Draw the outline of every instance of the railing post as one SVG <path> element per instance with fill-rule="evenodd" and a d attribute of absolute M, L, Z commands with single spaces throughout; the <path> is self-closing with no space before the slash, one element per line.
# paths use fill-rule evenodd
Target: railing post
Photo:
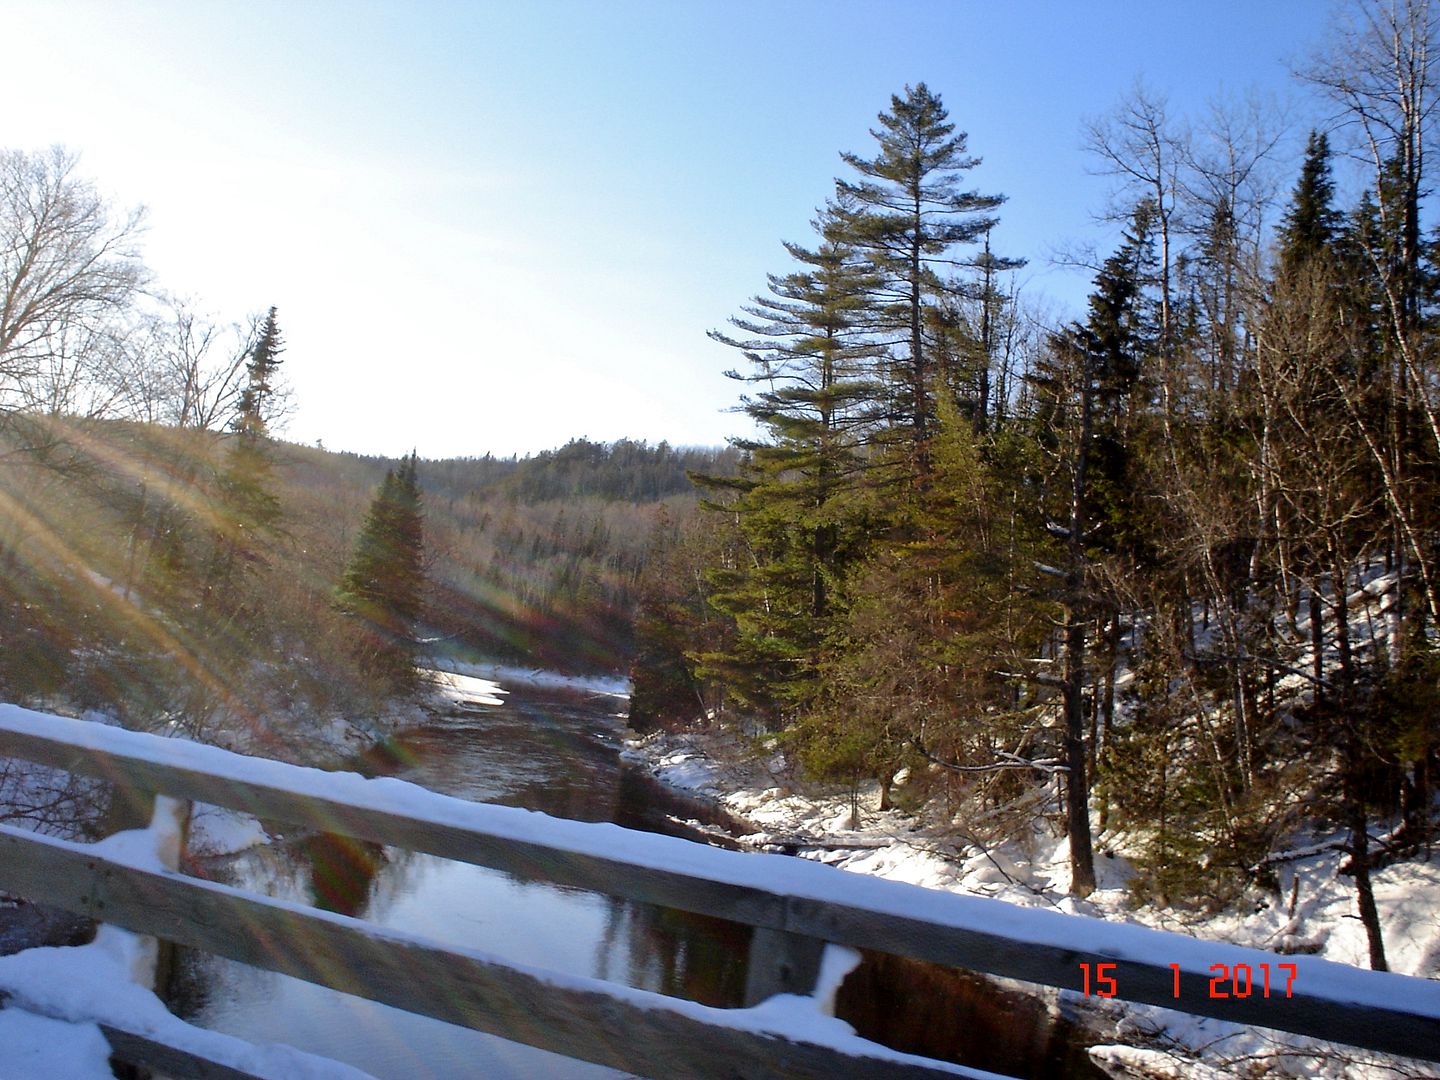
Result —
<path fill-rule="evenodd" d="M 127 829 L 116 829 L 111 834 L 122 831 L 147 831 L 154 845 L 153 855 L 166 870 L 178 871 L 184 858 L 188 837 L 192 806 L 190 801 L 130 787 L 122 801 L 118 795 L 121 788 L 117 785 L 117 798 L 112 802 L 107 824 L 127 821 Z M 173 973 L 177 954 L 177 946 L 163 937 L 139 935 L 151 945 L 145 950 L 149 957 L 139 961 L 140 965 L 133 973 L 136 983 L 164 996 Z M 147 804 L 150 815 L 143 821 L 131 820 Z"/>
<path fill-rule="evenodd" d="M 754 931 L 749 951 L 744 1003 L 747 1008 L 778 994 L 810 995 L 817 986 L 821 960 L 827 944 L 823 940 L 794 933 L 757 926 Z"/>
<path fill-rule="evenodd" d="M 117 781 L 112 784 L 110 801 L 104 817 L 103 828 L 104 835 L 148 827 L 154 816 L 156 793 L 152 790 L 138 787 L 123 781 Z"/>
<path fill-rule="evenodd" d="M 181 869 L 188 845 L 193 803 L 189 800 L 164 796 L 155 798 L 151 826 L 165 838 L 156 854 L 167 869 L 177 871 Z M 157 946 L 152 988 L 157 995 L 168 1000 L 170 987 L 178 963 L 179 946 L 163 937 L 156 939 Z"/>

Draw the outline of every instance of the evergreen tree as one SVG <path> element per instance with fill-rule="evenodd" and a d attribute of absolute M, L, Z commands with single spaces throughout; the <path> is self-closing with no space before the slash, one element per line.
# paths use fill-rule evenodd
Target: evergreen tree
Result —
<path fill-rule="evenodd" d="M 219 477 L 215 518 L 216 526 L 204 584 L 207 602 L 219 601 L 221 609 L 239 610 L 234 587 L 237 570 L 265 562 L 265 533 L 274 533 L 279 527 L 281 512 L 273 481 L 274 459 L 269 427 L 275 395 L 276 376 L 284 346 L 273 306 L 267 315 L 246 366 L 247 381 L 237 403 L 229 452 Z"/>
<path fill-rule="evenodd" d="M 784 276 L 770 276 L 770 295 L 757 297 L 731 323 L 747 335 L 743 339 L 712 331 L 711 338 L 742 351 L 751 370 L 726 374 L 762 388 L 739 406 L 763 429 L 765 439 L 735 441 L 747 455 L 737 478 L 701 482 L 734 494 L 714 509 L 735 516 L 748 548 L 748 559 L 712 571 L 712 604 L 736 621 L 738 655 L 708 659 L 756 691 L 746 696 L 752 705 L 793 710 L 812 694 L 819 649 L 837 605 L 836 592 L 848 566 L 863 553 L 863 510 L 850 493 L 865 462 L 862 447 L 878 388 L 867 370 L 877 351 L 865 335 L 868 312 L 866 297 L 875 277 L 834 227 L 835 215 L 829 211 L 815 223 L 823 242 L 813 251 L 788 243 L 786 249 L 802 268 Z"/>
<path fill-rule="evenodd" d="M 1278 230 L 1282 271 L 1291 272 L 1322 255 L 1328 255 L 1342 227 L 1342 216 L 1333 206 L 1334 192 L 1328 136 L 1322 132 L 1312 130 L 1308 138 L 1300 176 Z"/>
<path fill-rule="evenodd" d="M 1139 554 L 1144 541 L 1137 531 L 1144 517 L 1133 449 L 1145 407 L 1155 387 L 1144 362 L 1156 354 L 1160 344 L 1159 305 L 1150 288 L 1154 285 L 1153 205 L 1143 200 L 1135 209 L 1120 244 L 1096 275 L 1085 322 L 1072 324 L 1053 339 L 1050 357 L 1031 373 L 1039 438 L 1063 464 L 1066 477 L 1081 465 L 1065 456 L 1080 449 L 1072 441 L 1088 421 L 1084 455 L 1083 531 L 1094 549 Z"/>
<path fill-rule="evenodd" d="M 774 439 L 804 452 L 809 468 L 819 476 L 841 480 L 852 467 L 856 446 L 873 418 L 873 401 L 879 390 L 870 372 L 880 349 L 868 338 L 873 318 L 868 296 L 879 282 L 843 231 L 839 212 L 831 206 L 813 223 L 822 243 L 813 251 L 788 242 L 785 249 L 802 267 L 790 274 L 769 276 L 770 296 L 756 296 L 731 323 L 747 335 L 744 339 L 713 331 L 711 338 L 741 350 L 752 366 L 747 372 L 726 371 L 727 376 L 762 388 L 756 397 L 743 397 L 740 410 L 762 425 Z"/>
<path fill-rule="evenodd" d="M 1040 435 L 1056 466 L 1050 485 L 1056 494 L 1045 527 L 1059 542 L 1055 598 L 1063 612 L 1059 643 L 1063 669 L 1060 678 L 1045 680 L 1061 691 L 1066 775 L 1066 813 L 1073 891 L 1085 896 L 1095 885 L 1089 814 L 1086 741 L 1089 632 L 1097 614 L 1099 591 L 1095 563 L 1108 550 L 1112 552 L 1139 542 L 1133 533 L 1140 519 L 1130 444 L 1144 359 L 1159 336 L 1144 288 L 1154 206 L 1142 200 L 1119 247 L 1097 275 L 1085 324 L 1075 324 L 1054 338 L 1051 361 L 1034 374 Z"/>
<path fill-rule="evenodd" d="M 271 490 L 273 463 L 269 435 L 270 407 L 274 397 L 276 376 L 284 346 L 276 321 L 276 310 L 273 306 L 268 312 L 246 367 L 248 381 L 238 400 L 236 417 L 231 426 L 236 436 L 224 478 L 228 506 L 235 514 L 237 528 L 266 528 L 278 518 L 278 504 Z"/>
<path fill-rule="evenodd" d="M 883 809 L 896 771 L 921 753 L 944 770 L 912 769 L 912 792 L 944 787 L 953 808 L 962 798 L 979 812 L 1018 797 L 1032 743 L 1023 717 L 1028 707 L 1007 675 L 1036 653 L 1048 624 L 1034 603 L 1037 540 L 1028 524 L 1007 511 L 1006 487 L 1021 474 L 1010 459 L 1012 448 L 975 435 L 971 420 L 960 415 L 954 402 L 943 396 L 937 403 L 936 427 L 931 443 L 933 478 L 907 501 L 899 525 L 850 576 L 848 606 L 828 641 L 816 705 L 790 737 L 813 773 L 853 783 L 874 777 L 880 780 Z"/>
<path fill-rule="evenodd" d="M 956 132 L 940 99 L 922 83 L 893 98 L 890 111 L 879 115 L 880 130 L 871 129 L 879 148 L 873 159 L 842 152 L 842 160 L 861 175 L 859 182 L 837 181 L 842 203 L 841 219 L 849 239 L 867 255 L 881 278 L 872 296 L 882 341 L 890 351 L 895 383 L 890 408 L 892 422 L 908 429 L 917 468 L 924 475 L 927 441 L 935 421 L 936 363 L 926 338 L 925 308 L 933 297 L 959 288 L 943 274 L 962 262 L 954 250 L 985 236 L 996 221 L 992 214 L 1004 197 L 961 190 L 961 176 L 980 162 L 966 153 L 967 135 Z M 1016 260 L 998 260 L 987 249 L 984 258 L 985 273 L 1020 265 Z"/>
<path fill-rule="evenodd" d="M 417 475 L 417 458 L 413 453 L 396 469 L 388 471 L 371 504 L 335 597 L 341 609 L 359 620 L 362 628 L 356 647 L 374 663 L 374 670 L 392 690 L 403 691 L 414 684 L 414 627 L 422 614 L 425 583 L 423 513 Z"/>
<path fill-rule="evenodd" d="M 247 381 L 238 402 L 235 430 L 241 434 L 259 438 L 267 438 L 269 423 L 277 390 L 276 375 L 281 364 L 280 355 L 284 350 L 284 344 L 277 325 L 276 308 L 272 306 L 268 311 L 246 366 Z"/>

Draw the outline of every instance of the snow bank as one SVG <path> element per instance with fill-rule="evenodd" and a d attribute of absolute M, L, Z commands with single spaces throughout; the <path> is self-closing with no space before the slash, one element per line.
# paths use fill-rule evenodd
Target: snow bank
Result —
<path fill-rule="evenodd" d="M 192 854 L 203 856 L 218 856 L 234 854 L 268 842 L 270 838 L 257 819 L 245 813 L 203 803 L 196 803 L 193 808 L 190 826 L 188 849 Z"/>
<path fill-rule="evenodd" d="M 1119 853 L 1096 850 L 1097 890 L 1083 901 L 1070 896 L 1069 851 L 1065 839 L 1014 841 L 983 847 L 956 838 L 953 829 L 929 825 L 899 812 L 877 810 L 878 785 L 863 790 L 861 822 L 851 821 L 849 792 L 797 785 L 777 760 L 757 758 L 728 731 L 657 733 L 628 742 L 623 755 L 668 785 L 711 798 L 732 815 L 756 827 L 743 842 L 762 849 L 782 849 L 849 872 L 967 896 L 1004 901 L 1007 909 L 1084 916 L 1093 921 L 1070 933 L 1108 961 L 1116 932 L 1162 930 L 1190 936 L 1205 965 L 1226 962 L 1216 943 L 1292 954 L 1304 971 L 1316 959 L 1331 961 L 1361 978 L 1368 977 L 1368 941 L 1356 915 L 1354 885 L 1338 871 L 1343 857 L 1328 836 L 1280 867 L 1280 896 L 1257 894 L 1248 908 L 1207 914 L 1133 906 L 1129 862 Z M 1433 980 L 1440 977 L 1440 861 L 1440 855 L 1428 862 L 1394 864 L 1374 876 L 1392 972 Z M 1161 1037 L 1190 1052 L 1212 1045 L 1228 1059 L 1294 1057 L 1316 1049 L 1315 1041 L 1118 1000 L 1104 1006 L 1106 1025 L 1124 1025 L 1139 1042 Z M 1188 1057 L 1111 1046 L 1095 1049 L 1104 1062 L 1148 1076 L 1221 1076 Z M 1368 1076 L 1364 1066 L 1319 1064 L 1311 1058 L 1291 1064 L 1298 1074 Z M 1165 943 L 1161 964 L 1181 962 L 1180 951 Z M 1440 984 L 1411 984 L 1415 993 L 1440 994 Z M 1021 933 L 1038 932 L 1043 923 L 1020 920 Z"/>
<path fill-rule="evenodd" d="M 442 658 L 432 660 L 434 670 L 498 682 L 554 689 L 570 689 L 619 698 L 628 699 L 632 689 L 630 680 L 622 676 L 580 676 L 503 664 L 474 664 Z"/>

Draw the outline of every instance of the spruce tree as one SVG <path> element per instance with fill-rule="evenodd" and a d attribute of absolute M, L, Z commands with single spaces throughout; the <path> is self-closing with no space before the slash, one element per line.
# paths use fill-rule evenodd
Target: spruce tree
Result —
<path fill-rule="evenodd" d="M 1054 598 L 1063 612 L 1060 634 L 1062 676 L 1043 680 L 1059 689 L 1064 723 L 1063 743 L 1066 771 L 1066 812 L 1073 891 L 1084 896 L 1096 887 L 1089 817 L 1086 740 L 1087 647 L 1099 595 L 1095 563 L 1102 553 L 1136 547 L 1141 495 L 1133 481 L 1130 439 L 1144 362 L 1160 336 L 1144 287 L 1151 246 L 1154 206 L 1144 200 L 1136 208 L 1129 231 L 1096 277 L 1087 319 L 1054 336 L 1051 360 L 1031 377 L 1036 390 L 1039 436 L 1053 457 L 1056 469 L 1048 482 L 1055 495 L 1044 526 L 1057 543 Z"/>
<path fill-rule="evenodd" d="M 278 503 L 270 489 L 273 467 L 269 437 L 270 408 L 275 394 L 275 380 L 284 346 L 276 320 L 276 308 L 270 307 L 246 366 L 247 382 L 238 400 L 237 414 L 232 426 L 236 436 L 225 478 L 229 503 L 240 517 L 239 527 L 261 528 L 270 526 L 278 516 Z"/>
<path fill-rule="evenodd" d="M 398 468 L 388 471 L 371 503 L 354 550 L 335 595 L 338 606 L 360 622 L 356 649 L 373 664 L 373 670 L 391 690 L 399 692 L 411 688 L 414 682 L 414 626 L 422 614 L 425 583 L 424 562 L 423 513 L 417 475 L 417 457 L 412 453 Z"/>
<path fill-rule="evenodd" d="M 231 428 L 233 434 L 225 463 L 219 475 L 214 535 L 204 585 L 207 601 L 222 598 L 221 607 L 236 609 L 233 587 L 238 570 L 265 562 L 266 535 L 278 530 L 282 511 L 273 484 L 274 458 L 269 428 L 276 388 L 276 376 L 284 346 L 273 306 L 266 316 L 246 367 L 248 381 L 240 396 Z"/>
<path fill-rule="evenodd" d="M 814 223 L 822 241 L 813 251 L 792 243 L 784 246 L 801 268 L 785 275 L 771 275 L 769 295 L 757 296 L 732 323 L 745 337 L 712 332 L 713 339 L 742 351 L 751 368 L 727 375 L 760 388 L 739 407 L 759 425 L 764 437 L 734 442 L 747 455 L 737 478 L 704 483 L 734 494 L 715 508 L 736 517 L 749 551 L 746 560 L 713 571 L 711 603 L 737 623 L 736 654 L 706 658 L 716 670 L 723 668 L 749 705 L 791 713 L 812 694 L 820 646 L 837 606 L 836 591 L 848 567 L 864 554 L 862 511 L 850 492 L 864 463 L 863 440 L 870 425 L 878 388 L 869 371 L 877 351 L 868 338 L 868 293 L 876 277 L 835 227 L 833 207 Z"/>
<path fill-rule="evenodd" d="M 1343 218 L 1333 206 L 1334 184 L 1331 172 L 1329 141 L 1325 133 L 1311 130 L 1308 140 L 1300 176 L 1279 228 L 1281 271 L 1292 273 L 1321 255 L 1328 255 L 1341 230 Z"/>
<path fill-rule="evenodd" d="M 281 364 L 280 355 L 284 350 L 284 344 L 278 328 L 276 308 L 272 306 L 268 311 L 246 366 L 247 382 L 238 402 L 238 415 L 234 427 L 240 433 L 262 438 L 267 436 L 273 400 L 276 394 L 276 374 Z"/>

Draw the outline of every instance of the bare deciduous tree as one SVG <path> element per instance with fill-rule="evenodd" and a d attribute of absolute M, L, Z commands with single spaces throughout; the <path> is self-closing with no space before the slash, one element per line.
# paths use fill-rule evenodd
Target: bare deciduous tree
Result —
<path fill-rule="evenodd" d="M 1353 135 L 1352 150 L 1372 167 L 1372 208 L 1380 227 L 1370 235 L 1360 234 L 1389 326 L 1382 364 L 1376 374 L 1383 381 L 1387 407 L 1374 417 L 1345 399 L 1380 474 L 1396 528 L 1395 556 L 1404 576 L 1416 576 L 1430 619 L 1440 622 L 1440 576 L 1426 532 L 1433 524 L 1434 491 L 1417 480 L 1411 459 L 1417 436 L 1429 442 L 1430 453 L 1440 453 L 1440 403 L 1436 399 L 1434 358 L 1419 340 L 1423 288 L 1421 210 L 1426 190 L 1425 147 L 1436 121 L 1440 98 L 1430 60 L 1440 34 L 1440 12 L 1427 0 L 1356 0 L 1347 19 L 1332 29 L 1331 46 L 1299 74 L 1327 94 L 1341 108 L 1335 122 Z"/>
<path fill-rule="evenodd" d="M 1174 253 L 1173 248 L 1182 191 L 1182 171 L 1188 155 L 1189 132 L 1175 125 L 1168 115 L 1166 99 L 1138 81 L 1131 91 L 1108 116 L 1086 122 L 1083 145 L 1100 160 L 1099 171 L 1118 178 L 1120 190 L 1114 207 L 1104 216 L 1113 221 L 1127 220 L 1138 200 L 1149 199 L 1155 206 L 1159 262 L 1162 351 L 1173 343 L 1172 279 Z"/>
<path fill-rule="evenodd" d="M 162 310 L 146 315 L 142 331 L 132 335 L 124 352 L 123 370 L 117 373 L 123 411 L 134 419 L 184 428 L 219 430 L 233 415 L 245 381 L 245 363 L 259 336 L 260 315 L 252 315 L 243 323 L 224 323 L 196 310 L 189 301 L 175 297 L 165 297 Z"/>
<path fill-rule="evenodd" d="M 143 210 L 117 215 L 92 184 L 78 175 L 78 157 L 56 146 L 43 154 L 0 149 L 0 412 L 39 407 L 50 408 L 76 400 L 79 383 L 90 377 L 85 367 L 98 361 L 100 355 L 89 348 L 100 344 L 99 328 L 129 304 L 148 276 L 136 248 Z"/>
<path fill-rule="evenodd" d="M 1423 196 L 1425 142 L 1440 106 L 1429 58 L 1440 31 L 1430 0 L 1361 0 L 1353 4 L 1349 19 L 1332 28 L 1331 46 L 1300 73 L 1300 77 L 1318 87 L 1342 109 L 1336 123 L 1354 133 L 1354 150 L 1373 167 L 1374 199 L 1385 233 L 1398 241 L 1393 267 L 1387 268 L 1400 279 L 1392 284 L 1399 295 L 1396 318 L 1407 326 L 1413 325 L 1420 258 L 1420 203 Z"/>
<path fill-rule="evenodd" d="M 1198 345 L 1205 356 L 1205 381 L 1213 392 L 1230 393 L 1246 365 L 1247 342 L 1254 330 L 1255 314 L 1264 295 L 1263 266 L 1268 211 L 1273 207 L 1279 186 L 1271 161 L 1281 137 L 1281 127 L 1273 118 L 1278 110 L 1252 96 L 1241 103 L 1214 99 L 1186 150 L 1182 197 L 1195 243 L 1191 288 L 1206 329 Z"/>

